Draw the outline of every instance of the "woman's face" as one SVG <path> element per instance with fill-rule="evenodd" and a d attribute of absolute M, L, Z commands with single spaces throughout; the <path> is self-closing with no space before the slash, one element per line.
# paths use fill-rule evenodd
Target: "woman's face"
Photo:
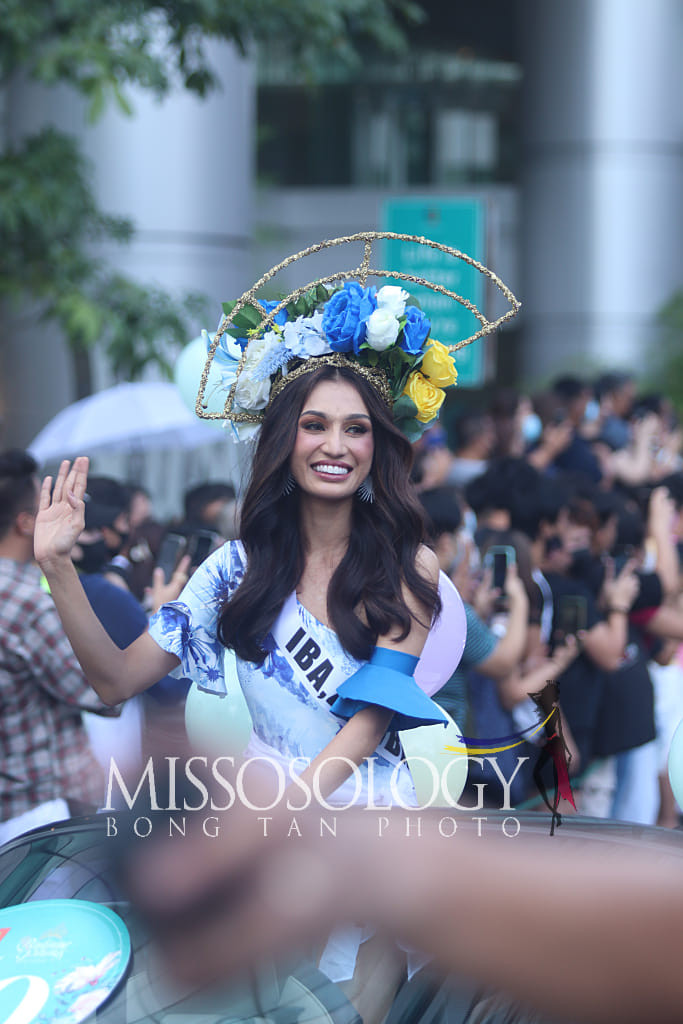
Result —
<path fill-rule="evenodd" d="M 325 380 L 316 385 L 305 401 L 299 418 L 295 443 L 290 459 L 290 468 L 298 486 L 305 493 L 323 498 L 336 499 L 350 497 L 370 473 L 374 450 L 372 422 L 366 405 L 354 386 L 345 380 Z"/>

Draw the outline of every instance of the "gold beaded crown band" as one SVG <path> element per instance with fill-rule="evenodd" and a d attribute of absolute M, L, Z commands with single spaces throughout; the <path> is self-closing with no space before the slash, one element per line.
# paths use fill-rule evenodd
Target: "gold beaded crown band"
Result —
<path fill-rule="evenodd" d="M 239 439 L 255 434 L 271 401 L 291 382 L 323 365 L 346 367 L 369 382 L 392 410 L 395 423 L 413 441 L 436 419 L 447 388 L 456 383 L 457 373 L 452 353 L 492 332 L 517 314 L 521 303 L 492 271 L 460 250 L 422 237 L 386 232 L 364 232 L 315 244 L 274 266 L 237 300 L 223 304 L 224 316 L 212 340 L 206 333 L 207 359 L 202 374 L 195 410 L 200 418 L 230 420 Z M 511 307 L 495 321 L 489 321 L 471 301 L 438 283 L 404 272 L 371 267 L 373 242 L 387 239 L 429 247 L 467 264 L 486 276 L 501 292 Z M 361 266 L 317 279 L 274 301 L 259 298 L 257 294 L 276 274 L 301 259 L 331 247 L 360 242 L 365 243 Z M 398 285 L 367 286 L 368 277 L 388 278 L 426 287 L 459 303 L 473 314 L 481 325 L 474 334 L 448 347 L 430 336 L 431 322 L 407 291 Z M 222 411 L 208 411 L 207 383 L 212 364 L 218 369 L 227 396 Z"/>

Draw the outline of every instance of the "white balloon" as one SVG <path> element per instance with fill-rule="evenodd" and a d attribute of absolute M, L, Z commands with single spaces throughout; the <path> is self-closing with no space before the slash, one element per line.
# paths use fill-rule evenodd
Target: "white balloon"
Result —
<path fill-rule="evenodd" d="M 442 611 L 437 621 L 430 630 L 415 672 L 415 680 L 428 696 L 433 696 L 447 683 L 459 663 L 463 653 L 466 640 L 467 630 L 466 616 L 462 600 L 452 581 L 441 571 L 439 575 L 439 593 L 442 603 Z"/>

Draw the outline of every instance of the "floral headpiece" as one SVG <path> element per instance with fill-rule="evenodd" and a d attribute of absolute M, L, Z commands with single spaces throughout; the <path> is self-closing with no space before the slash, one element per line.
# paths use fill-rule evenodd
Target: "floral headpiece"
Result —
<path fill-rule="evenodd" d="M 370 382 L 392 410 L 395 423 L 413 441 L 437 418 L 447 388 L 455 384 L 458 377 L 452 353 L 495 329 L 516 314 L 521 305 L 492 271 L 460 251 L 421 237 L 384 232 L 368 232 L 326 241 L 298 253 L 274 267 L 236 301 L 224 303 L 224 316 L 212 340 L 206 335 L 208 353 L 195 409 L 201 418 L 231 420 L 239 439 L 255 434 L 270 402 L 289 382 L 323 364 L 346 366 Z M 379 239 L 394 239 L 432 247 L 465 262 L 487 276 L 503 292 L 511 308 L 494 322 L 489 322 L 471 302 L 441 285 L 407 273 L 370 268 L 372 241 Z M 364 258 L 359 268 L 316 280 L 275 301 L 260 300 L 255 293 L 278 272 L 303 257 L 331 246 L 358 241 L 365 242 Z M 481 329 L 456 345 L 446 346 L 430 337 L 431 322 L 406 290 L 396 285 L 366 286 L 368 276 L 401 280 L 428 287 L 462 304 L 478 318 Z M 214 359 L 228 393 L 223 412 L 208 412 L 205 394 L 210 367 Z"/>

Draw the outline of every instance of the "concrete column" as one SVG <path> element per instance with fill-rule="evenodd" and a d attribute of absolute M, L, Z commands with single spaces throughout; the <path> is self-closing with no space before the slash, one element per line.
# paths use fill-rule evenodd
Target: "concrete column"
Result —
<path fill-rule="evenodd" d="M 135 112 L 130 118 L 110 108 L 96 125 L 87 125 L 83 100 L 66 86 L 48 90 L 29 83 L 18 84 L 9 91 L 6 114 L 7 140 L 16 140 L 48 123 L 77 136 L 93 165 L 96 195 L 104 212 L 130 217 L 138 230 L 131 246 L 106 248 L 98 254 L 136 280 L 161 286 L 175 295 L 188 291 L 204 292 L 209 298 L 208 322 L 194 326 L 214 328 L 220 316 L 220 301 L 239 295 L 252 280 L 251 251 L 251 204 L 255 86 L 253 63 L 240 58 L 230 45 L 212 42 L 208 47 L 212 65 L 217 72 L 222 86 L 203 100 L 178 89 L 161 102 L 141 90 L 126 91 Z M 68 353 L 54 326 L 39 326 L 35 309 L 7 318 L 2 370 L 6 425 L 4 444 L 25 445 L 57 411 L 74 400 Z M 94 365 L 96 386 L 103 387 L 114 382 L 105 361 L 99 356 Z"/>
<path fill-rule="evenodd" d="M 523 39 L 524 91 L 523 121 L 525 128 L 521 228 L 525 355 L 527 379 L 539 381 L 557 370 L 585 373 L 609 366 L 645 367 L 649 348 L 655 343 L 654 315 L 681 282 L 683 254 L 683 109 L 680 102 L 682 84 L 683 4 L 673 0 L 522 0 L 520 24 Z"/>
<path fill-rule="evenodd" d="M 251 283 L 251 193 L 253 177 L 253 135 L 255 119 L 255 78 L 252 64 L 240 58 L 230 45 L 213 43 L 208 45 L 211 62 L 220 77 L 220 88 L 203 100 L 186 92 L 175 92 L 161 104 L 146 92 L 133 95 L 135 114 L 132 119 L 113 112 L 81 137 L 97 168 L 99 197 L 103 208 L 131 216 L 137 228 L 133 246 L 107 253 L 108 260 L 139 280 L 157 282 L 173 293 L 192 290 L 207 294 L 213 307 L 210 315 L 218 322 L 221 301 L 237 296 Z"/>

